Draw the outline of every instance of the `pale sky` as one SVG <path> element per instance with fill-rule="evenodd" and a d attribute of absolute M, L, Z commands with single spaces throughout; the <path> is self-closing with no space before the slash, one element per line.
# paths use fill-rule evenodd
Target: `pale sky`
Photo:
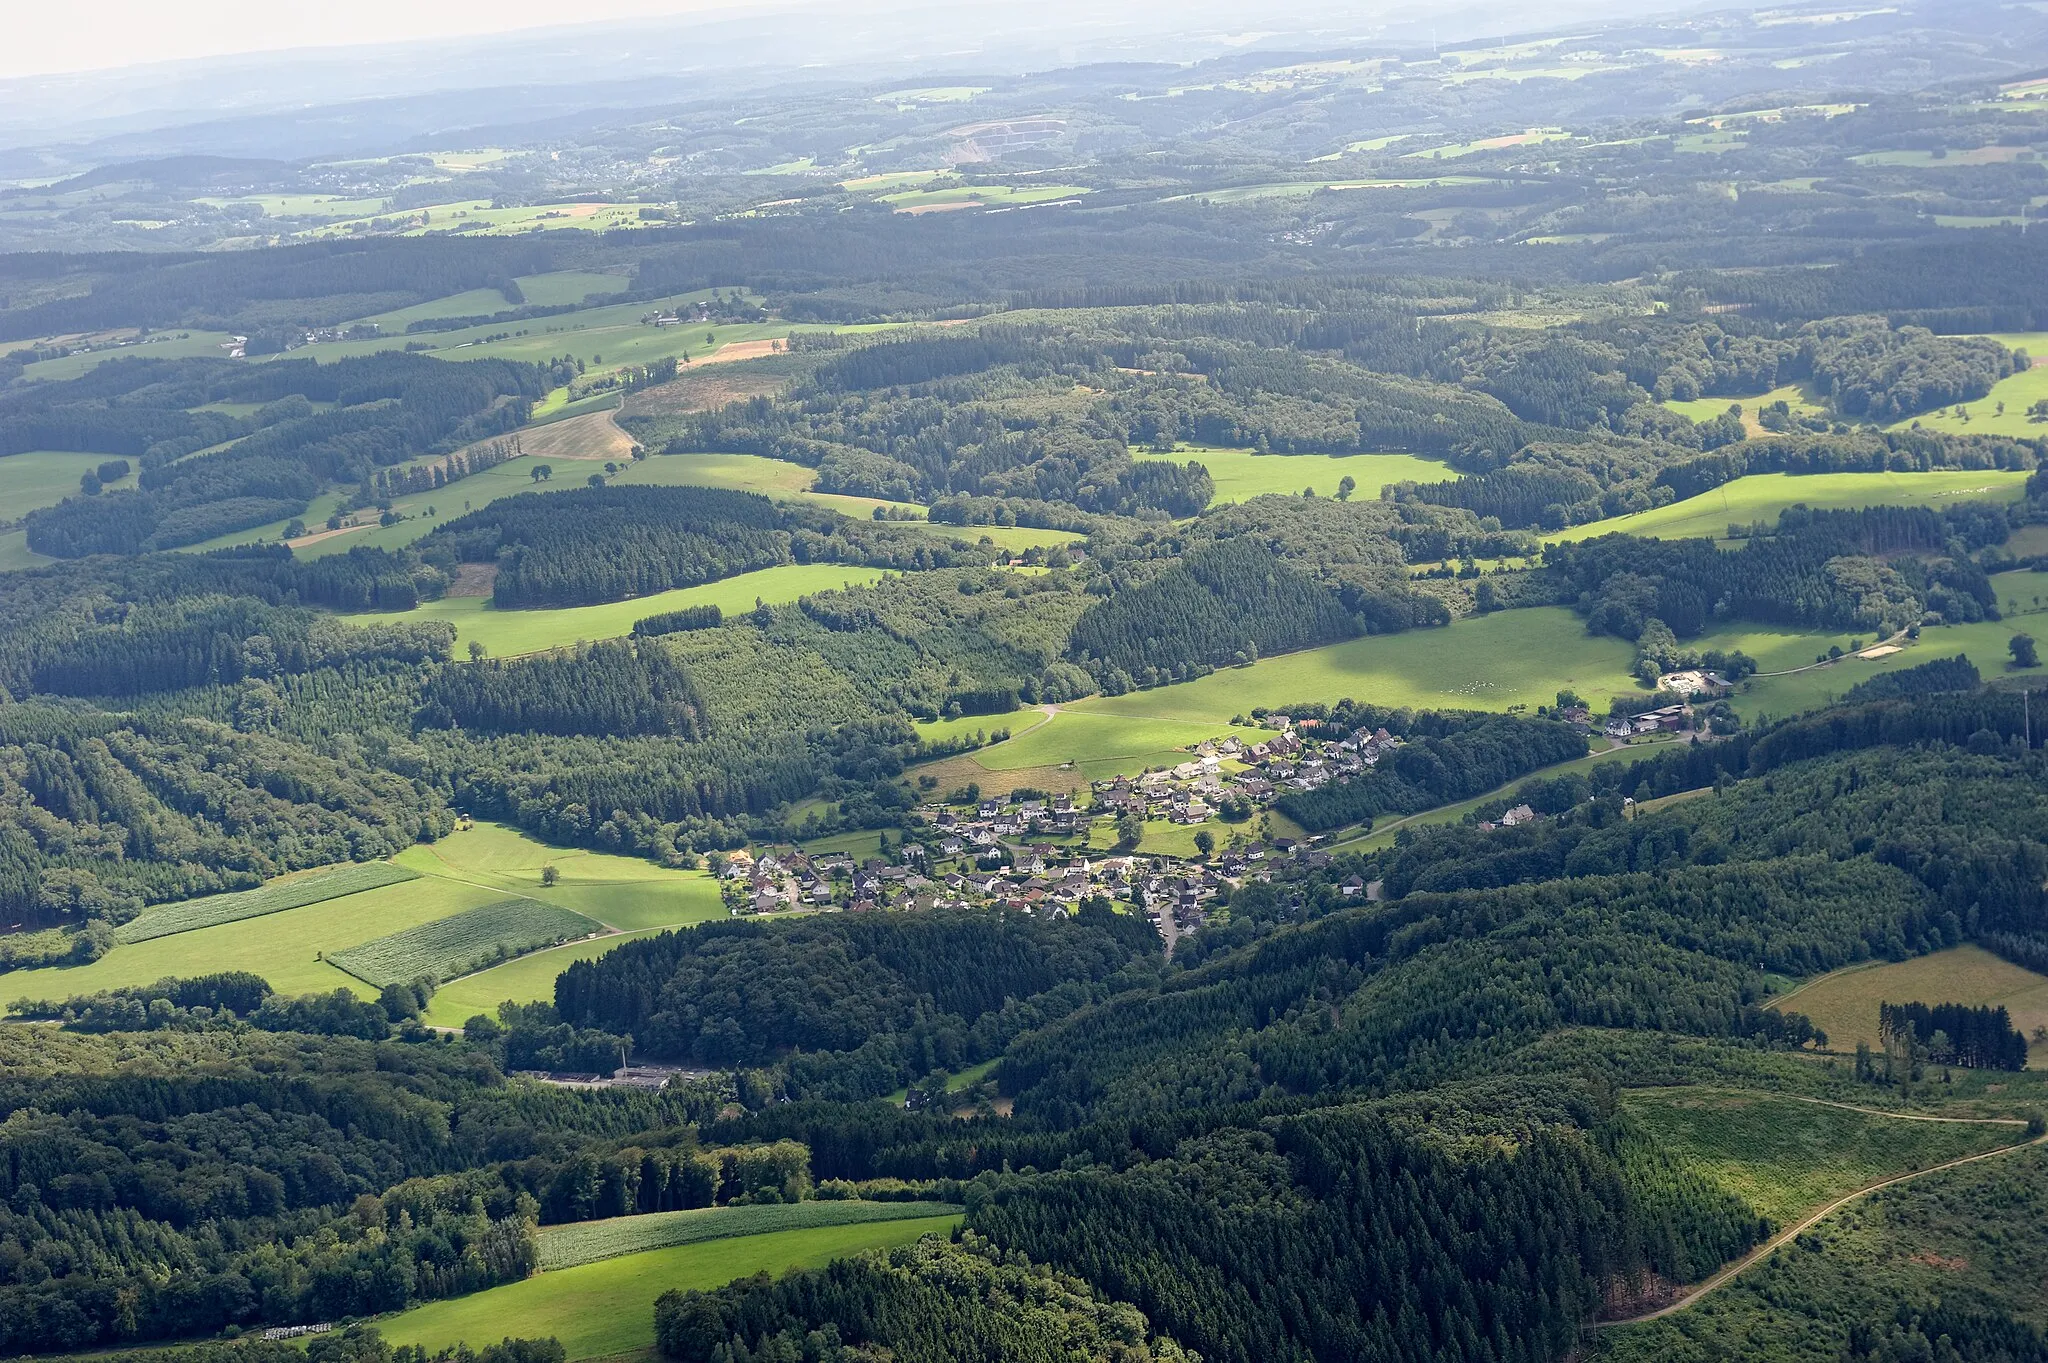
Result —
<path fill-rule="evenodd" d="M 748 5 L 746 0 L 484 0 L 98 0 L 76 6 L 33 0 L 7 0 L 0 8 L 5 14 L 5 41 L 0 43 L 0 78 L 283 49 L 405 41 L 660 16 Z"/>

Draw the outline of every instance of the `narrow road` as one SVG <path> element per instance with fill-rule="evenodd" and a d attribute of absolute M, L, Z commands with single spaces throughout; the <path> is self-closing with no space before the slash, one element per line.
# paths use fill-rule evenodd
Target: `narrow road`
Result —
<path fill-rule="evenodd" d="M 1851 1202 L 1883 1189 L 1979 1161 L 1995 1158 L 2048 1143 L 2048 1134 L 1993 1150 L 1953 1160 L 1926 1169 L 1898 1175 L 1862 1187 L 1836 1199 L 1695 1286 L 1664 1306 L 1632 1317 L 1594 1323 L 1597 1329 L 1647 1322 L 1685 1310 L 1785 1244 Z M 1912 1120 L 1969 1121 L 1978 1119 L 1907 1117 Z M 1988 1122 L 2006 1122 L 2014 1119 L 1980 1119 Z M 1879 1114 L 1896 1117 L 1904 1114 Z"/>

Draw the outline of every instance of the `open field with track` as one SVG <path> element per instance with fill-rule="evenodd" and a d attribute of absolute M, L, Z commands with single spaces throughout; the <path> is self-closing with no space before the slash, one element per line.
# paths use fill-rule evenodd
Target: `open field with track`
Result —
<path fill-rule="evenodd" d="M 894 1202 L 851 1200 L 812 1200 L 795 1203 L 730 1206 L 641 1214 L 548 1227 L 539 1237 L 542 1270 L 556 1271 L 626 1255 L 732 1238 L 784 1231 L 950 1216 L 962 1211 L 958 1205 L 940 1202 Z"/>
<path fill-rule="evenodd" d="M 2024 1137 L 2021 1122 L 1921 1121 L 1769 1093 L 1703 1088 L 1637 1090 L 1622 1097 L 1623 1110 L 1686 1164 L 1736 1194 L 1779 1227 L 1835 1197 L 1882 1178 L 2009 1145 Z"/>
<path fill-rule="evenodd" d="M 500 1338 L 515 1327 L 523 1336 L 559 1338 L 569 1360 L 608 1357 L 652 1348 L 654 1300 L 666 1290 L 706 1290 L 763 1271 L 774 1274 L 801 1267 L 815 1267 L 861 1251 L 910 1243 L 925 1234 L 947 1234 L 960 1218 L 948 1216 L 780 1231 L 643 1252 L 552 1272 L 455 1299 L 430 1303 L 377 1322 L 387 1341 L 436 1351 L 468 1340 L 473 1346 Z"/>

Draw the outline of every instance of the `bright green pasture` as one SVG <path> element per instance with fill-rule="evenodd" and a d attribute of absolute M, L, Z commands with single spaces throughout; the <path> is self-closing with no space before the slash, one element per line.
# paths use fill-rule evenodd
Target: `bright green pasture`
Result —
<path fill-rule="evenodd" d="M 223 357 L 226 353 L 221 344 L 231 339 L 227 333 L 181 329 L 176 332 L 159 333 L 133 345 L 113 346 L 56 357 L 27 365 L 23 372 L 26 378 L 37 381 L 77 378 L 108 359 L 125 358 L 177 359 L 203 356 Z"/>
<path fill-rule="evenodd" d="M 1942 470 L 1926 472 L 1840 473 L 1797 475 L 1774 473 L 1748 475 L 1696 496 L 1646 511 L 1577 526 L 1547 538 L 1565 543 L 1613 533 L 1661 538 L 1724 537 L 1730 525 L 1773 524 L 1785 508 L 1799 503 L 1815 509 L 1861 508 L 1867 506 L 1941 506 L 1969 500 L 2013 501 L 2021 497 L 2027 472 L 1999 470 L 1965 471 Z"/>
<path fill-rule="evenodd" d="M 2034 361 L 2033 367 L 1998 382 L 1986 397 L 1962 404 L 1969 419 L 1958 418 L 1951 407 L 1895 423 L 1892 430 L 1916 426 L 1947 433 L 1969 433 L 2031 438 L 2048 437 L 2048 423 L 2028 419 L 2027 412 L 2033 403 L 2048 398 L 2048 332 L 1993 334 L 1990 338 L 2009 347 L 2026 349 Z M 2003 415 L 1997 412 L 1998 404 L 2004 403 Z"/>
<path fill-rule="evenodd" d="M 1076 543 L 1086 537 L 1076 532 L 1017 526 L 956 526 L 931 522 L 913 522 L 911 526 L 938 537 L 975 543 L 986 538 L 999 548 L 1016 554 L 1033 547 L 1049 548 L 1059 545 Z"/>
<path fill-rule="evenodd" d="M 773 603 L 790 602 L 803 595 L 840 588 L 848 583 L 867 585 L 886 575 L 883 569 L 859 566 L 791 564 L 764 569 L 715 582 L 614 603 L 553 609 L 509 610 L 495 608 L 488 597 L 450 597 L 425 603 L 408 612 L 346 616 L 357 624 L 448 620 L 458 627 L 457 656 L 463 655 L 469 641 L 479 641 L 494 656 L 514 655 L 626 635 L 640 618 L 693 605 L 716 604 L 728 615 L 753 609 L 758 599 Z"/>
<path fill-rule="evenodd" d="M 625 292 L 632 286 L 626 276 L 587 271 L 565 271 L 520 277 L 516 281 L 527 306 L 580 306 L 588 296 Z M 489 316 L 518 307 L 496 289 L 475 289 L 363 319 L 375 323 L 388 332 L 403 333 L 410 322 L 457 317 Z"/>
<path fill-rule="evenodd" d="M 1635 693 L 1637 686 L 1628 673 L 1634 650 L 1625 640 L 1587 634 L 1583 620 L 1562 607 L 1511 610 L 1459 620 L 1447 627 L 1363 638 L 1261 660 L 1247 667 L 1223 669 L 1199 680 L 1116 696 L 1091 698 L 1063 708 L 1062 715 L 1090 714 L 1196 721 L 1215 727 L 1252 708 L 1345 698 L 1418 708 L 1500 710 L 1512 704 L 1550 704 L 1559 689 L 1570 687 L 1600 710 L 1612 696 Z"/>
<path fill-rule="evenodd" d="M 1901 651 L 1873 661 L 1849 656 L 1826 666 L 1815 666 L 1788 676 L 1752 678 L 1732 698 L 1733 707 L 1748 720 L 1762 713 L 1775 717 L 1794 715 L 1829 704 L 1858 683 L 1877 674 L 1964 653 L 1987 679 L 2012 675 L 2041 677 L 2048 668 L 2040 667 L 2018 672 L 2009 669 L 2008 641 L 2017 632 L 2037 632 L 2025 615 L 2018 619 L 1924 628 L 1918 641 L 1908 641 Z M 1826 637 L 1816 635 L 1817 645 L 1801 661 L 1810 663 L 1814 654 L 1826 650 Z"/>
<path fill-rule="evenodd" d="M 431 844 L 417 844 L 394 858 L 399 864 L 422 873 L 541 900 L 581 913 L 614 929 L 634 931 L 693 923 L 724 914 L 716 884 L 705 871 L 661 867 L 642 859 L 580 849 L 555 848 L 505 825 L 480 823 Z M 544 871 L 552 865 L 558 878 L 553 886 L 543 884 Z"/>
<path fill-rule="evenodd" d="M 57 451 L 29 451 L 0 458 L 0 507 L 10 519 L 26 511 L 55 505 L 67 497 L 79 495 L 81 476 L 117 456 Z M 131 473 L 111 486 L 115 489 L 133 488 L 136 480 L 135 468 L 139 461 L 130 458 Z"/>
<path fill-rule="evenodd" d="M 1400 481 L 1437 482 L 1458 476 L 1444 463 L 1407 454 L 1289 455 L 1256 453 L 1250 450 L 1187 446 L 1169 454 L 1134 452 L 1139 457 L 1179 462 L 1198 462 L 1208 469 L 1215 484 L 1215 503 L 1241 502 L 1263 494 L 1295 495 L 1312 486 L 1319 496 L 1334 496 L 1341 479 L 1348 475 L 1356 481 L 1355 499 L 1376 501 L 1383 486 Z"/>
<path fill-rule="evenodd" d="M 1890 1117 L 1765 1093 L 1698 1088 L 1638 1090 L 1622 1096 L 1627 1113 L 1686 1164 L 1738 1196 L 1780 1227 L 1792 1223 L 1803 1213 L 1875 1180 L 2008 1145 L 2024 1138 L 2022 1125 L 1982 1122 L 1929 1122 Z"/>
<path fill-rule="evenodd" d="M 167 976 L 187 977 L 242 969 L 263 976 L 282 994 L 324 993 L 343 987 L 368 997 L 376 992 L 319 957 L 502 898 L 497 891 L 451 880 L 423 878 L 255 918 L 115 947 L 97 962 L 75 967 L 52 967 L 11 973 L 5 981 L 6 997 L 60 997 L 115 988 L 145 985 Z"/>
<path fill-rule="evenodd" d="M 992 772 L 1051 766 L 1071 762 L 1090 779 L 1190 761 L 1189 746 L 1233 733 L 1256 742 L 1262 731 L 1199 719 L 1139 718 L 1124 714 L 1103 714 L 1068 708 L 1060 710 L 1049 722 L 1022 730 L 1029 716 L 1020 716 L 1017 737 L 974 752 L 971 759 Z"/>
<path fill-rule="evenodd" d="M 1755 418 L 1762 409 L 1780 400 L 1785 401 L 1792 412 L 1799 415 L 1818 415 L 1826 409 L 1816 395 L 1798 382 L 1780 386 L 1759 395 L 1711 396 L 1687 400 L 1671 399 L 1664 402 L 1665 407 L 1697 423 L 1710 421 L 1724 414 L 1730 406 L 1740 406 L 1745 423 L 1752 434 L 1761 433 L 1762 427 L 1755 424 Z"/>
<path fill-rule="evenodd" d="M 650 1251 L 552 1272 L 459 1298 L 427 1304 L 377 1322 L 385 1338 L 395 1344 L 419 1345 L 434 1353 L 465 1341 L 476 1347 L 510 1335 L 558 1338 L 571 1360 L 612 1356 L 653 1347 L 653 1301 L 668 1290 L 707 1290 L 761 1271 L 776 1273 L 819 1266 L 864 1250 L 910 1244 L 925 1234 L 949 1234 L 959 1217 L 938 1217 L 777 1232 Z"/>
<path fill-rule="evenodd" d="M 2000 610 L 2010 622 L 2016 617 L 2035 614 L 2048 607 L 2048 573 L 2038 573 L 2023 569 L 1993 574 L 1989 578 Z M 2015 629 L 2031 629 L 2023 623 L 2015 622 Z"/>
<path fill-rule="evenodd" d="M 1090 192 L 1086 187 L 1070 185 L 1034 185 L 1023 186 L 965 186 L 933 190 L 905 190 L 883 195 L 880 201 L 892 204 L 900 212 L 928 208 L 975 204 L 994 206 L 1020 206 L 1076 197 Z"/>
<path fill-rule="evenodd" d="M 25 530 L 17 530 L 0 534 L 0 572 L 19 570 L 44 566 L 59 561 L 52 557 L 36 553 L 27 547 Z"/>

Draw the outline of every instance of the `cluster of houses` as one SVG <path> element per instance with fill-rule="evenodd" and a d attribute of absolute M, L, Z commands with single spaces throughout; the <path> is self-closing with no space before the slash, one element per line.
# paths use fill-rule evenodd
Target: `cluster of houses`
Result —
<path fill-rule="evenodd" d="M 1172 768 L 1094 782 L 1096 804 L 1111 815 L 1129 814 L 1183 824 L 1200 824 L 1235 804 L 1241 814 L 1270 805 L 1289 792 L 1314 790 L 1332 780 L 1361 776 L 1403 742 L 1382 728 L 1338 734 L 1296 727 L 1288 716 L 1275 716 L 1266 722 L 1281 729 L 1273 738 L 1249 743 L 1234 735 L 1197 744 L 1193 758 Z"/>

